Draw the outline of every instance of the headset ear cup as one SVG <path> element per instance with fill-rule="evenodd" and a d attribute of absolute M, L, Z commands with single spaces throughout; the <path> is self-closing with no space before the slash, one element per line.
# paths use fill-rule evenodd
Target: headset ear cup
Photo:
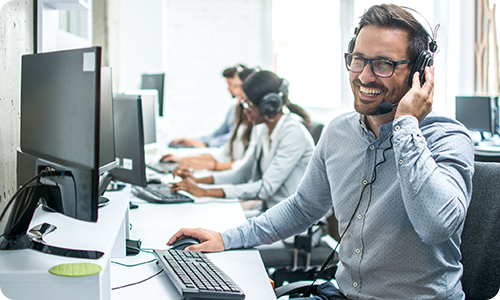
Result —
<path fill-rule="evenodd" d="M 261 99 L 258 106 L 260 114 L 263 115 L 271 115 L 280 112 L 281 108 L 283 104 L 282 96 L 279 95 L 281 94 L 275 93 L 269 93 Z"/>
<path fill-rule="evenodd" d="M 424 74 L 426 65 L 427 66 L 432 66 L 433 64 L 433 57 L 431 52 L 427 50 L 423 50 L 419 55 L 411 71 L 409 81 L 409 85 L 411 88 L 413 81 L 413 77 L 416 72 L 419 72 L 421 85 L 423 85 L 423 84 L 425 80 L 425 74 Z"/>

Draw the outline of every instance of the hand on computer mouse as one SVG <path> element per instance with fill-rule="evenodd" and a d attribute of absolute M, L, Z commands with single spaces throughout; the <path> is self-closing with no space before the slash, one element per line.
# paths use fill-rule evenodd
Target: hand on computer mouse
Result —
<path fill-rule="evenodd" d="M 195 229 L 188 229 L 184 228 L 175 233 L 170 239 L 167 243 L 167 245 L 171 245 L 178 240 L 184 237 L 188 237 L 197 239 L 201 243 L 196 245 L 195 244 L 191 245 L 184 249 L 185 251 L 213 252 L 224 251 L 224 246 L 223 241 L 220 233 L 213 231 L 199 228 Z"/>
<path fill-rule="evenodd" d="M 200 244 L 200 241 L 194 238 L 186 237 L 182 237 L 184 238 L 179 239 L 170 245 L 170 248 L 174 250 L 183 250 L 188 247 L 192 245 L 196 245 Z"/>
<path fill-rule="evenodd" d="M 160 159 L 160 162 L 169 163 L 175 163 L 181 161 L 181 157 L 180 157 L 176 155 L 170 154 L 165 154 L 167 155 L 163 155 Z"/>

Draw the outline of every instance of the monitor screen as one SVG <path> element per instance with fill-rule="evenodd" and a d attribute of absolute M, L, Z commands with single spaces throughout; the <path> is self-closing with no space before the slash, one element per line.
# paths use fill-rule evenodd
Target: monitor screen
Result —
<path fill-rule="evenodd" d="M 88 48 L 23 55 L 21 70 L 21 143 L 20 151 L 25 154 L 18 157 L 29 157 L 21 166 L 34 166 L 36 175 L 22 184 L 15 199 L 2 235 L 0 237 L 0 249 L 34 249 L 48 254 L 95 259 L 101 257 L 104 253 L 97 251 L 66 249 L 44 244 L 31 238 L 27 233 L 31 220 L 39 202 L 44 202 L 50 207 L 70 217 L 91 222 L 97 221 L 99 196 L 98 190 L 100 141 L 101 47 Z"/>
<path fill-rule="evenodd" d="M 118 167 L 112 170 L 110 174 L 114 179 L 138 186 L 144 187 L 147 186 L 144 145 L 143 112 L 143 100 L 137 95 L 125 95 L 114 95 L 113 102 L 115 137 L 115 149 L 118 162 Z"/>
<path fill-rule="evenodd" d="M 101 67 L 101 74 L 100 115 L 100 145 L 99 164 L 100 168 L 99 173 L 102 174 L 116 167 L 114 136 L 114 127 L 113 116 L 112 72 L 110 67 Z"/>
<path fill-rule="evenodd" d="M 164 98 L 165 73 L 159 73 L 157 74 L 143 74 L 142 77 L 141 85 L 141 89 L 156 89 L 158 92 L 158 114 L 161 118 L 163 116 Z"/>
<path fill-rule="evenodd" d="M 469 130 L 473 131 L 496 133 L 496 126 L 497 102 L 498 98 L 494 98 L 486 96 L 456 96 L 456 119 L 467 127 Z"/>
<path fill-rule="evenodd" d="M 22 59 L 21 92 L 21 151 L 37 159 L 36 173 L 45 168 L 52 168 L 58 170 L 71 170 L 74 178 L 46 178 L 43 183 L 49 185 L 55 185 L 61 190 L 63 213 L 71 217 L 88 221 L 97 221 L 100 139 L 100 119 L 101 47 L 90 48 L 24 55 Z"/>
<path fill-rule="evenodd" d="M 156 102 L 157 103 L 158 94 L 156 90 L 149 89 L 151 90 L 127 90 L 123 93 L 126 95 L 131 95 L 140 96 L 142 100 L 143 127 L 144 131 L 144 144 L 146 145 L 156 143 L 157 131 L 157 120 L 156 116 L 158 115 Z"/>

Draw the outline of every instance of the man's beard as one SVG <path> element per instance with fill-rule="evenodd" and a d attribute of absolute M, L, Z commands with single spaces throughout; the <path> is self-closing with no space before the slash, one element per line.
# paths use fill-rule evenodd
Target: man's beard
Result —
<path fill-rule="evenodd" d="M 398 103 L 405 94 L 409 91 L 410 87 L 407 85 L 404 87 L 399 85 L 395 90 L 390 91 L 383 85 L 378 84 L 374 83 L 363 84 L 358 80 L 360 79 L 356 79 L 350 84 L 356 87 L 352 93 L 356 93 L 354 96 L 355 100 L 354 103 L 354 107 L 357 112 L 363 115 L 373 116 L 380 115 L 376 107 L 382 103 L 387 102 L 393 104 Z M 360 86 L 367 88 L 379 89 L 382 91 L 380 95 L 384 94 L 382 100 L 378 99 L 377 101 L 377 105 L 372 107 L 363 100 L 358 93 L 360 93 Z M 405 79 L 407 80 L 402 82 L 408 82 L 408 78 Z"/>

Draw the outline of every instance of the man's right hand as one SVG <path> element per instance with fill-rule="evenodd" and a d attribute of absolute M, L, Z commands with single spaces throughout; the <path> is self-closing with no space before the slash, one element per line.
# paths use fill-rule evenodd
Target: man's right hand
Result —
<path fill-rule="evenodd" d="M 188 251 L 207 252 L 219 252 L 224 250 L 224 246 L 222 238 L 219 232 L 217 232 L 200 228 L 192 229 L 183 228 L 172 236 L 167 243 L 167 245 L 170 245 L 179 239 L 183 237 L 191 237 L 199 240 L 200 244 L 196 245 L 192 245 L 184 249 Z"/>

